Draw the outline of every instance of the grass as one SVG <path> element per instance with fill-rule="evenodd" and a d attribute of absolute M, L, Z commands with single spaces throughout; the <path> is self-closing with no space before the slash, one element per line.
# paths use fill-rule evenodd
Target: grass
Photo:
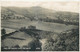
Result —
<path fill-rule="evenodd" d="M 13 20 L 9 19 L 11 20 L 1 20 L 1 27 L 5 28 L 16 29 L 14 30 L 20 29 L 20 28 L 25 26 L 26 28 L 31 25 L 36 26 L 36 28 L 42 30 L 55 32 L 59 33 L 70 29 L 76 28 L 78 26 L 72 25 L 68 25 L 68 26 L 64 24 L 54 23 L 45 22 L 37 21 L 32 21 L 23 19 L 19 20 L 15 19 L 17 20 Z"/>

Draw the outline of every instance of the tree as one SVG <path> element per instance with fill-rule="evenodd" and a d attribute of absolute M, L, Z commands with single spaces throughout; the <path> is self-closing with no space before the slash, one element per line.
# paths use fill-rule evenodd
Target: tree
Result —
<path fill-rule="evenodd" d="M 29 27 L 28 25 L 28 29 L 36 29 L 36 26 L 34 26 L 30 25 Z"/>
<path fill-rule="evenodd" d="M 26 27 L 22 27 L 18 30 L 22 31 L 25 31 Z"/>
<path fill-rule="evenodd" d="M 2 35 L 5 35 L 6 34 L 6 30 L 4 29 L 2 29 L 1 32 Z"/>
<path fill-rule="evenodd" d="M 53 51 L 55 47 L 54 46 L 54 40 L 50 37 L 49 37 L 46 42 L 43 48 L 44 51 Z"/>
<path fill-rule="evenodd" d="M 19 45 L 15 45 L 14 48 L 20 48 L 20 46 Z"/>
<path fill-rule="evenodd" d="M 30 51 L 41 51 L 43 49 L 41 47 L 42 43 L 38 40 L 40 39 L 35 38 L 37 39 L 35 39 L 28 44 L 28 47 L 31 47 Z M 35 49 L 38 48 L 40 49 Z"/>

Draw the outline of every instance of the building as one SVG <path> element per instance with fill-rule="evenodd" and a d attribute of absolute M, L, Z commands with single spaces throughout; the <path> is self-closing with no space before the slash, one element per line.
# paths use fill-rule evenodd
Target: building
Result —
<path fill-rule="evenodd" d="M 36 29 L 36 26 L 34 26 L 30 25 L 29 27 L 28 25 L 28 29 Z"/>

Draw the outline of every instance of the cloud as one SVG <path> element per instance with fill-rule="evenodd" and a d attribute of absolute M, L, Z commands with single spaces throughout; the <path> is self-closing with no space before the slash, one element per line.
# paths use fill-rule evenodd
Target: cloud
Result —
<path fill-rule="evenodd" d="M 54 3 L 45 3 L 41 6 L 43 7 L 55 10 L 64 11 L 68 11 L 75 12 L 79 12 L 79 3 L 77 2 L 56 2 Z"/>
<path fill-rule="evenodd" d="M 79 12 L 79 2 L 32 2 L 20 1 L 5 1 L 0 3 L 2 3 L 2 6 L 10 6 L 23 7 L 28 7 L 35 6 L 39 6 L 50 9 L 62 11 L 66 11 L 75 12 Z"/>

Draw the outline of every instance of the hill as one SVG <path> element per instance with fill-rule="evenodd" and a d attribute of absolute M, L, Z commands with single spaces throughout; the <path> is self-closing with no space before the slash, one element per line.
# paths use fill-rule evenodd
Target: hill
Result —
<path fill-rule="evenodd" d="M 62 11 L 57 11 L 44 8 L 37 6 L 33 6 L 35 7 L 26 7 L 22 8 L 18 7 L 0 7 L 2 8 L 1 11 L 1 18 L 4 19 L 24 19 L 37 20 L 48 22 L 62 23 L 67 24 L 65 23 L 69 24 L 70 23 L 71 24 L 78 25 L 79 21 L 78 18 L 79 20 L 79 13 L 68 12 Z"/>
<path fill-rule="evenodd" d="M 59 34 L 56 40 L 56 41 L 52 39 L 46 41 L 44 47 L 44 49 L 42 50 L 47 51 L 79 51 L 79 28 L 75 28 L 77 29 L 68 30 L 63 32 Z"/>
<path fill-rule="evenodd" d="M 27 46 L 29 42 L 33 40 L 37 37 L 40 39 L 49 38 L 47 37 L 52 36 L 56 33 L 52 32 L 46 31 L 35 29 L 26 29 L 22 31 L 17 31 L 7 34 L 6 34 L 1 37 L 2 39 L 2 47 L 6 47 L 7 46 L 9 48 L 13 47 L 17 45 L 19 45 L 21 48 L 26 45 Z M 46 34 L 47 34 L 47 35 L 46 36 Z"/>
<path fill-rule="evenodd" d="M 20 31 L 16 31 L 6 35 L 4 35 L 0 38 L 2 38 L 2 42 L 0 43 L 2 43 L 2 50 L 6 50 L 4 49 L 3 48 L 7 48 L 5 47 L 10 48 L 15 48 L 13 47 L 17 48 L 15 46 L 17 45 L 21 48 L 25 46 L 29 46 L 27 45 L 34 40 L 36 38 L 38 38 L 40 42 L 41 39 L 42 43 L 41 41 L 42 45 L 41 48 L 42 46 L 42 50 L 47 51 L 74 51 L 72 50 L 77 51 L 79 50 L 79 28 L 77 28 L 75 29 L 67 30 L 63 32 L 62 32 L 59 34 L 58 34 L 54 32 L 46 31 L 35 29 L 25 29 L 21 31 L 20 29 Z M 9 50 L 11 49 L 6 49 Z M 14 50 L 16 49 L 12 49 Z M 45 39 L 47 40 L 44 40 Z"/>

